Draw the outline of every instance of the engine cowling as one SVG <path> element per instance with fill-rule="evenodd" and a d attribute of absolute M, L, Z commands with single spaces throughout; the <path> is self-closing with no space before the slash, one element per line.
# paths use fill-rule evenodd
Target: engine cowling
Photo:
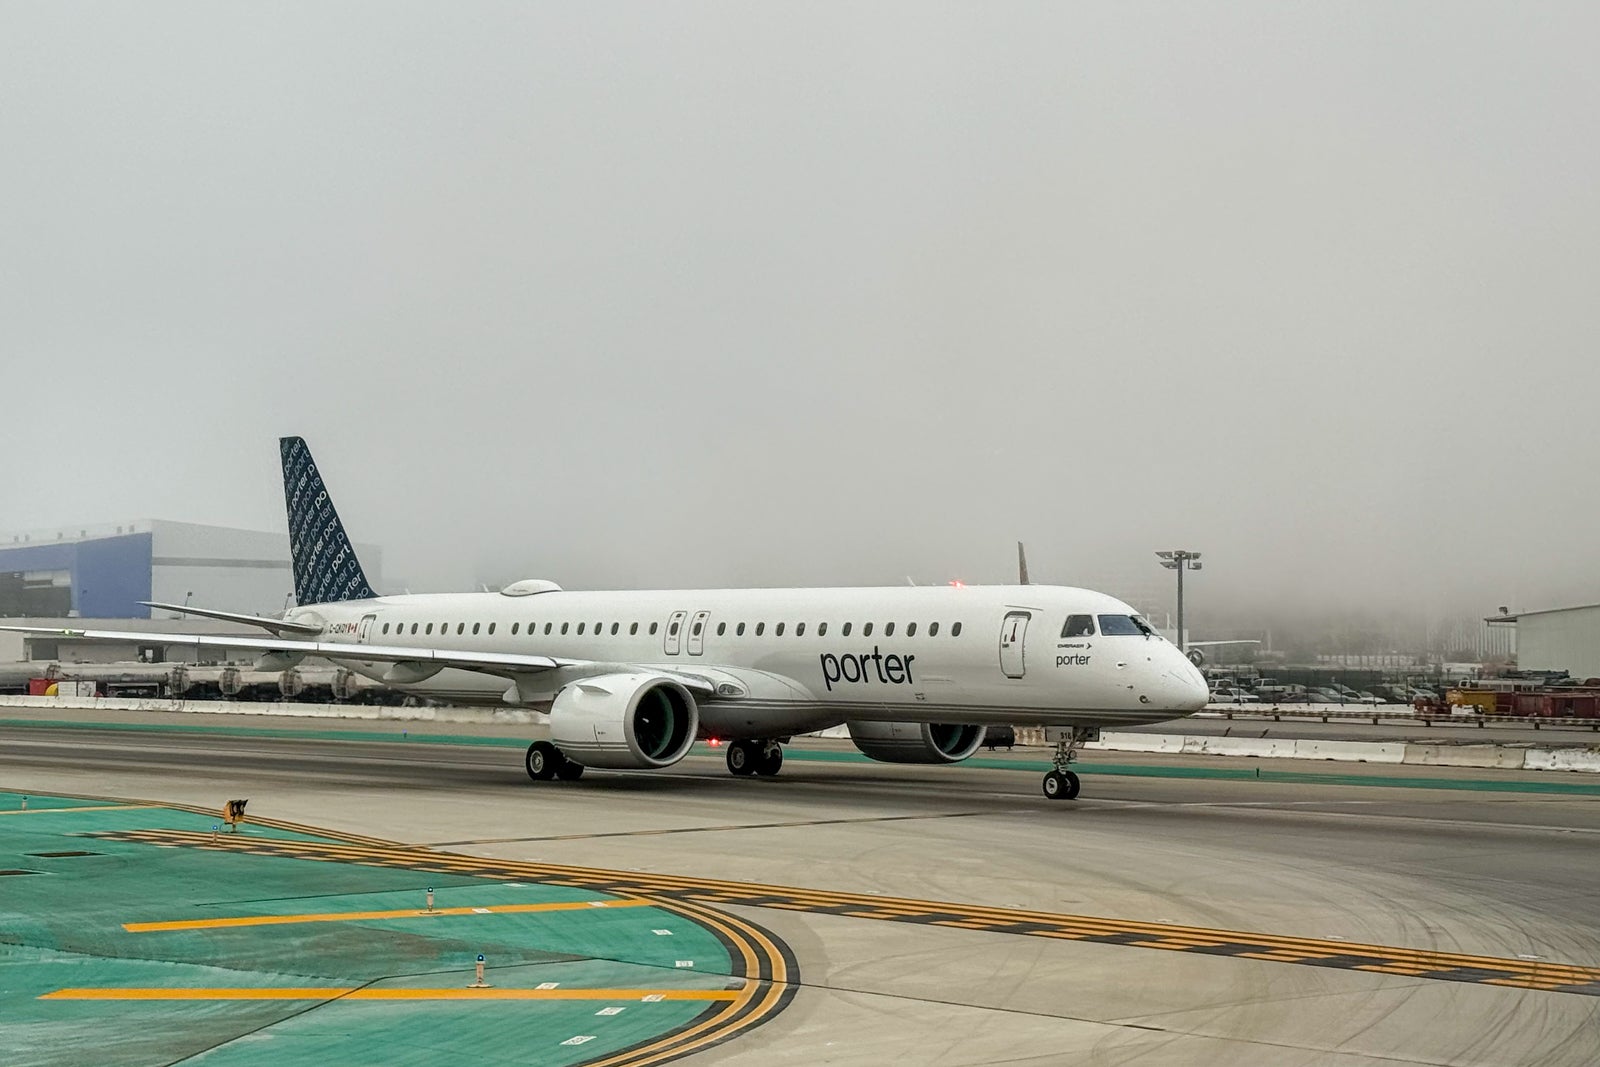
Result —
<path fill-rule="evenodd" d="M 857 749 L 872 759 L 883 762 L 911 764 L 944 764 L 960 762 L 971 756 L 984 741 L 985 727 L 978 725 L 943 724 L 879 721 L 852 721 L 847 726 Z"/>
<path fill-rule="evenodd" d="M 585 766 L 618 769 L 650 769 L 668 767 L 688 754 L 698 734 L 698 705 L 688 689 L 669 677 L 644 673 L 617 673 L 589 678 L 568 685 L 558 693 L 550 708 L 551 741 L 570 759 Z"/>

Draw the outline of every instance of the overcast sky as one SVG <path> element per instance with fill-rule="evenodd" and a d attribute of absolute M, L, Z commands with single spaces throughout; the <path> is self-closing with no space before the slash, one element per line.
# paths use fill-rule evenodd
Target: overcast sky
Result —
<path fill-rule="evenodd" d="M 1597 599 L 1595 466 L 1600 434 L 1600 4 L 1138 4 L 1097 4 L 0 4 L 0 349 L 4 370 L 0 529 L 144 517 L 283 529 L 276 437 L 307 436 L 353 537 L 385 545 L 387 574 L 420 591 L 540 575 L 573 587 L 820 584 L 1012 579 L 1015 539 L 1026 539 L 1036 579 L 1111 587 L 1164 582 L 1150 551 L 1185 546 L 1207 554 L 1193 594 L 1217 603 L 1451 600 L 1485 610 Z"/>

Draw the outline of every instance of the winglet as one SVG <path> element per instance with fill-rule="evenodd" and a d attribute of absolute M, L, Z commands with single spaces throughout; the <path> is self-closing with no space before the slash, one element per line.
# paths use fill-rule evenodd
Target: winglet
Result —
<path fill-rule="evenodd" d="M 297 437 L 280 438 L 280 447 L 296 601 L 302 605 L 364 599 L 375 597 L 304 439 Z"/>

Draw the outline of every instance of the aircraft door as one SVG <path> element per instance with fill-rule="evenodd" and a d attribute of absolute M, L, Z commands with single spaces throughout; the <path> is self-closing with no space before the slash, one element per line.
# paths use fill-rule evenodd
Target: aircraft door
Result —
<path fill-rule="evenodd" d="M 1025 672 L 1024 651 L 1025 633 L 1032 614 L 1024 611 L 1015 611 L 1007 614 L 1004 619 L 1001 630 L 999 648 L 1000 663 L 1003 673 L 1009 678 L 1022 678 Z"/>
<path fill-rule="evenodd" d="M 687 645 L 689 654 L 695 656 L 703 655 L 703 648 L 704 632 L 708 624 L 709 611 L 699 611 L 694 614 L 690 623 Z"/>
<path fill-rule="evenodd" d="M 369 643 L 370 633 L 376 618 L 376 614 L 367 614 L 362 617 L 359 622 L 357 632 L 357 641 L 360 643 Z"/>
<path fill-rule="evenodd" d="M 677 656 L 680 652 L 684 623 L 687 613 L 681 610 L 671 613 L 665 630 L 664 647 L 666 654 Z"/>

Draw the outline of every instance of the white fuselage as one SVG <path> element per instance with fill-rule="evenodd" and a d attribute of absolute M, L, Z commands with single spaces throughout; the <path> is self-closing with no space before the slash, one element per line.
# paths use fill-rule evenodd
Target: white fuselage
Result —
<path fill-rule="evenodd" d="M 717 696 L 700 701 L 702 732 L 719 737 L 774 737 L 860 720 L 1061 726 L 1135 724 L 1161 721 L 1202 709 L 1208 698 L 1202 674 L 1168 640 L 1141 632 L 1105 633 L 1100 619 L 1125 620 L 1136 614 L 1124 602 L 1090 590 L 1048 586 L 944 587 L 498 593 L 406 595 L 314 605 L 292 610 L 288 619 L 323 623 L 322 641 L 534 655 L 584 661 L 590 666 L 505 677 L 451 668 L 399 688 L 447 701 L 545 706 L 562 687 L 601 663 L 699 676 L 716 687 Z M 355 650 L 337 661 L 368 676 L 396 684 L 392 663 L 363 661 Z M 1094 633 L 1065 636 L 1068 619 L 1092 618 Z"/>

